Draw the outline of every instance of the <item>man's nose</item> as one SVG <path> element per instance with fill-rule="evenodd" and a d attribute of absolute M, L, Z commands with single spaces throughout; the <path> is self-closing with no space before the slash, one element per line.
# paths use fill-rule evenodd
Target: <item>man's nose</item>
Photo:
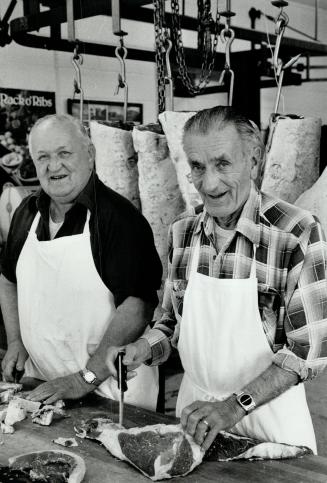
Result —
<path fill-rule="evenodd" d="M 206 170 L 202 179 L 202 190 L 208 193 L 216 192 L 218 187 L 221 182 L 219 174 L 216 170 Z"/>
<path fill-rule="evenodd" d="M 61 164 L 61 162 L 57 155 L 52 155 L 50 158 L 48 166 L 49 171 L 55 172 L 56 171 L 60 168 Z"/>

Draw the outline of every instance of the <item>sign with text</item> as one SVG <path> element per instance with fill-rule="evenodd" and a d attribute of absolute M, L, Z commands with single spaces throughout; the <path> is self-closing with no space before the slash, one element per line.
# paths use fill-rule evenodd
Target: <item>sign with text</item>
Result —
<path fill-rule="evenodd" d="M 55 114 L 55 93 L 52 92 L 5 88 L 0 87 L 0 157 L 2 156 L 2 164 L 7 167 L 16 168 L 17 176 L 27 180 L 35 178 L 35 170 L 28 151 L 27 140 L 28 134 L 32 126 L 39 118 L 49 114 Z"/>

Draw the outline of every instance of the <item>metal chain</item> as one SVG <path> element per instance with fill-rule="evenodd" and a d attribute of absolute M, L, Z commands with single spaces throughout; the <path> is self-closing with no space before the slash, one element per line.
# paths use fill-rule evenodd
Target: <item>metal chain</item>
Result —
<path fill-rule="evenodd" d="M 205 25 L 204 34 L 204 40 L 202 41 L 202 58 L 201 73 L 199 82 L 195 85 L 189 75 L 186 63 L 181 30 L 179 10 L 179 0 L 171 0 L 172 20 L 172 35 L 176 56 L 177 65 L 182 82 L 192 96 L 198 94 L 205 88 L 209 81 L 213 71 L 215 60 L 215 56 L 218 43 L 219 33 L 219 20 L 220 16 L 218 10 L 218 0 L 217 3 L 216 17 L 214 23 L 214 34 L 213 43 L 211 40 L 211 33 L 210 29 L 213 21 L 210 11 L 210 1 L 206 0 L 205 4 L 199 1 L 198 7 L 199 5 L 202 15 L 202 19 Z M 202 28 L 200 26 L 198 31 Z M 198 39 L 198 43 L 201 43 Z"/>
<path fill-rule="evenodd" d="M 165 69 L 166 61 L 166 53 L 165 44 L 168 37 L 168 32 L 166 27 L 164 24 L 165 13 L 165 9 L 164 0 L 153 0 L 154 10 L 155 43 L 156 47 L 155 56 L 157 72 L 157 81 L 158 103 L 158 109 L 159 113 L 165 111 L 165 81 L 166 73 Z"/>

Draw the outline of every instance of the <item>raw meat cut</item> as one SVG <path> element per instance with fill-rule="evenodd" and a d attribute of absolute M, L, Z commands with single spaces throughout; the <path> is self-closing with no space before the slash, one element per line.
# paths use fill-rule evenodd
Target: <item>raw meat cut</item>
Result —
<path fill-rule="evenodd" d="M 95 418 L 81 424 L 80 428 L 75 428 L 77 436 L 96 440 L 102 443 L 113 456 L 130 463 L 152 480 L 159 480 L 186 475 L 190 472 L 204 460 L 217 461 L 228 461 L 236 459 L 282 459 L 302 456 L 306 454 L 312 454 L 311 450 L 305 447 L 299 447 L 283 444 L 263 442 L 223 431 L 219 433 L 208 451 L 204 453 L 201 448 L 189 435 L 185 433 L 180 425 L 171 425 L 159 424 L 137 428 L 126 429 L 107 418 Z"/>
<path fill-rule="evenodd" d="M 78 444 L 75 438 L 67 438 L 59 437 L 56 439 L 52 440 L 54 443 L 65 447 L 73 447 L 78 446 Z"/>
<path fill-rule="evenodd" d="M 98 418 L 86 422 L 78 429 L 80 432 L 78 436 L 97 440 L 101 442 L 111 454 L 122 460 L 129 462 L 145 475 L 155 481 L 185 475 L 192 471 L 195 467 L 201 463 L 204 453 L 191 437 L 184 432 L 179 425 L 168 425 L 160 424 L 138 428 L 125 429 L 119 425 L 114 423 L 110 419 Z"/>
<path fill-rule="evenodd" d="M 295 205 L 309 211 L 314 215 L 316 215 L 320 222 L 324 231 L 325 235 L 327 235 L 327 169 L 326 167 L 319 179 L 316 182 L 310 189 L 305 192 L 296 200 Z"/>
<path fill-rule="evenodd" d="M 12 426 L 17 422 L 24 420 L 26 417 L 27 411 L 21 406 L 19 401 L 14 399 L 12 399 L 9 404 L 7 410 L 5 419 L 4 423 L 7 425 Z"/>
<path fill-rule="evenodd" d="M 268 149 L 261 188 L 265 192 L 290 203 L 294 203 L 297 198 L 306 190 L 312 186 L 319 176 L 320 143 L 321 129 L 321 120 L 317 118 L 291 119 L 285 116 L 279 116 L 275 121 L 271 144 L 266 148 Z"/>
<path fill-rule="evenodd" d="M 86 470 L 83 458 L 75 454 L 62 450 L 64 451 L 38 451 L 15 456 L 9 459 L 9 465 L 11 469 L 21 471 L 27 475 L 32 481 L 64 483 L 79 483 L 83 480 Z"/>
<path fill-rule="evenodd" d="M 178 184 L 175 168 L 170 158 L 166 139 L 162 132 L 161 128 L 157 123 L 144 126 L 134 127 L 133 132 L 133 137 L 134 147 L 138 155 L 139 187 L 141 201 L 142 213 L 148 221 L 152 229 L 157 250 L 160 257 L 163 268 L 163 281 L 167 278 L 168 252 L 168 228 L 177 215 L 185 209 L 185 205 Z M 163 293 L 163 287 L 158 291 L 159 301 L 157 312 L 160 312 Z M 156 313 L 153 318 L 157 321 L 160 317 L 160 313 Z"/>
<path fill-rule="evenodd" d="M 14 392 L 18 392 L 22 390 L 23 386 L 22 384 L 12 383 L 1 381 L 0 384 L 0 392 L 2 392 L 8 390 L 13 390 Z"/>
<path fill-rule="evenodd" d="M 184 151 L 182 142 L 184 126 L 187 120 L 195 114 L 195 112 L 177 112 L 167 111 L 159 114 L 159 120 L 166 136 L 171 158 L 176 168 L 179 185 L 187 208 L 191 208 L 200 204 L 202 204 L 202 200 L 190 179 L 190 173 L 191 171 Z"/>
<path fill-rule="evenodd" d="M 242 459 L 249 459 L 253 460 L 260 459 L 283 459 L 301 457 L 307 454 L 312 454 L 312 451 L 308 448 L 303 446 L 299 447 L 285 444 L 268 442 L 263 442 L 223 431 L 221 431 L 216 437 L 213 443 L 204 456 L 204 460 L 211 461 L 226 461 Z"/>
<path fill-rule="evenodd" d="M 128 199 L 139 209 L 140 205 L 138 183 L 138 178 L 137 157 L 133 147 L 132 132 L 121 128 L 105 125 L 95 121 L 90 121 L 90 128 L 91 138 L 96 149 L 96 171 L 100 179 L 104 184 Z"/>
<path fill-rule="evenodd" d="M 44 405 L 39 409 L 33 412 L 31 416 L 32 418 L 32 422 L 41 425 L 45 426 L 49 426 L 52 422 L 54 415 L 59 415 L 57 416 L 65 417 L 66 414 L 63 408 L 63 401 L 59 400 L 53 405 Z"/>

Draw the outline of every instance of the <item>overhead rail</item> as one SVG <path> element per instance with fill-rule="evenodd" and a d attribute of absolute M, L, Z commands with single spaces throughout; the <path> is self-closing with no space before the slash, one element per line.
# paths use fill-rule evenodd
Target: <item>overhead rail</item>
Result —
<path fill-rule="evenodd" d="M 67 13 L 65 5 L 52 7 L 48 10 L 14 19 L 10 23 L 10 34 L 17 43 L 34 47 L 67 51 L 65 39 L 41 36 L 30 33 L 44 27 L 52 28 L 67 21 Z M 291 56 L 300 51 L 305 52 L 312 56 L 320 56 L 327 55 L 327 45 L 319 42 L 284 37 L 281 52 L 287 56 Z M 107 0 L 79 0 L 74 2 L 74 14 L 75 20 L 101 15 L 112 16 L 111 2 Z M 121 17 L 125 19 L 149 23 L 153 23 L 153 10 L 134 5 L 144 4 L 149 2 L 142 2 L 121 0 Z M 235 38 L 260 44 L 266 42 L 266 33 L 234 26 Z M 115 46 L 107 46 L 100 44 L 83 42 L 83 52 L 90 55 L 115 56 Z M 154 52 L 140 49 L 129 49 L 129 59 L 154 62 Z M 181 19 L 181 28 L 193 31 L 197 31 L 198 19 L 184 15 Z M 167 12 L 166 21 L 170 26 L 172 21 L 172 14 Z M 192 55 L 196 54 L 196 49 L 185 49 L 187 56 L 187 51 Z M 271 41 L 276 42 L 276 36 L 271 34 Z M 24 4 L 28 5 L 31 0 L 24 0 Z"/>

